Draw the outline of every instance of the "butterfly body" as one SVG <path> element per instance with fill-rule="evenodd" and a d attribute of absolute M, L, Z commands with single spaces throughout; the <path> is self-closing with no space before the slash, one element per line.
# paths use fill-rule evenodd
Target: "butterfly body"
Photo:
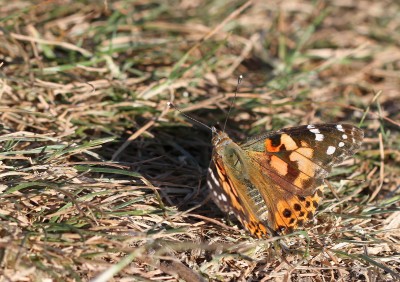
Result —
<path fill-rule="evenodd" d="M 324 179 L 330 171 L 333 165 L 340 163 L 347 157 L 355 153 L 360 146 L 363 136 L 362 130 L 354 126 L 346 124 L 321 124 L 292 127 L 250 138 L 244 143 L 237 144 L 224 132 L 213 129 L 213 148 L 212 159 L 208 173 L 207 182 L 211 190 L 212 198 L 221 210 L 228 213 L 232 212 L 250 233 L 259 238 L 277 233 L 289 233 L 313 217 L 322 195 L 321 189 L 324 183 Z"/>

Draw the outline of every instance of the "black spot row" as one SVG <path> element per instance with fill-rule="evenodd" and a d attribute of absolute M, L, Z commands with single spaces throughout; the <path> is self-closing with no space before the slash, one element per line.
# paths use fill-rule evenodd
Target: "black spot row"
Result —
<path fill-rule="evenodd" d="M 292 214 L 292 213 L 289 209 L 285 209 L 283 212 L 283 216 L 287 218 L 290 218 Z"/>
<path fill-rule="evenodd" d="M 296 204 L 295 203 L 293 207 L 296 211 L 300 211 L 301 209 L 301 205 L 297 203 Z"/>

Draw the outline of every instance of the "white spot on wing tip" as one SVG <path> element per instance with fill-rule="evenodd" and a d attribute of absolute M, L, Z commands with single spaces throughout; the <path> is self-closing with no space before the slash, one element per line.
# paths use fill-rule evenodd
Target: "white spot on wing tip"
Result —
<path fill-rule="evenodd" d="M 347 139 L 348 138 L 346 134 L 343 134 L 342 137 L 343 139 Z"/>
<path fill-rule="evenodd" d="M 308 130 L 309 129 L 311 129 L 315 128 L 315 126 L 311 124 L 309 125 L 307 125 Z"/>
<path fill-rule="evenodd" d="M 329 155 L 332 155 L 336 150 L 336 148 L 332 146 L 329 146 L 326 152 L 328 156 Z"/>
<path fill-rule="evenodd" d="M 344 132 L 344 130 L 341 124 L 337 124 L 336 126 L 337 130 L 342 131 L 340 132 Z"/>
<path fill-rule="evenodd" d="M 317 133 L 319 134 L 315 134 L 315 140 L 318 141 L 323 141 L 324 139 L 324 135 L 322 134 Z"/>
<path fill-rule="evenodd" d="M 338 147 L 343 147 L 345 145 L 344 142 L 340 142 L 338 145 L 340 146 Z"/>
<path fill-rule="evenodd" d="M 310 129 L 310 133 L 311 132 L 315 134 L 319 134 L 320 133 L 319 129 Z"/>

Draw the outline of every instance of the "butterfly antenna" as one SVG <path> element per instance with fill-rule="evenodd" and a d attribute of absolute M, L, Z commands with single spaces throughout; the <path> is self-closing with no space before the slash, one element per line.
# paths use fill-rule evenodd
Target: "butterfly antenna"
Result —
<path fill-rule="evenodd" d="M 234 96 L 229 107 L 228 114 L 227 114 L 223 128 L 223 132 L 225 132 L 225 130 L 229 116 L 234 105 L 239 88 L 240 83 L 241 84 L 243 77 L 243 75 L 239 75 L 237 83 Z"/>
<path fill-rule="evenodd" d="M 168 106 L 171 108 L 175 109 L 176 110 L 185 117 L 203 126 L 207 128 L 211 131 L 213 131 L 211 127 L 207 126 L 205 123 L 201 122 L 190 116 L 184 113 L 176 106 L 171 102 L 168 102 Z"/>

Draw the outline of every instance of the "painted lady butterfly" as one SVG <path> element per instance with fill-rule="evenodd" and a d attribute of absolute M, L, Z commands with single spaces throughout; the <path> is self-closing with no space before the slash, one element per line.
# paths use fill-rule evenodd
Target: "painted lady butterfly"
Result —
<path fill-rule="evenodd" d="M 213 136 L 212 140 L 213 148 L 212 159 L 208 172 L 207 183 L 211 190 L 212 198 L 223 212 L 232 212 L 247 230 L 254 236 L 259 238 L 278 233 L 289 233 L 313 217 L 322 196 L 322 189 L 324 182 L 333 165 L 340 164 L 345 158 L 354 154 L 360 147 L 363 137 L 363 131 L 355 126 L 347 124 L 322 124 L 318 125 L 307 125 L 283 129 L 275 132 L 270 132 L 256 137 L 252 137 L 242 144 L 234 143 L 225 132 L 212 128 Z"/>

